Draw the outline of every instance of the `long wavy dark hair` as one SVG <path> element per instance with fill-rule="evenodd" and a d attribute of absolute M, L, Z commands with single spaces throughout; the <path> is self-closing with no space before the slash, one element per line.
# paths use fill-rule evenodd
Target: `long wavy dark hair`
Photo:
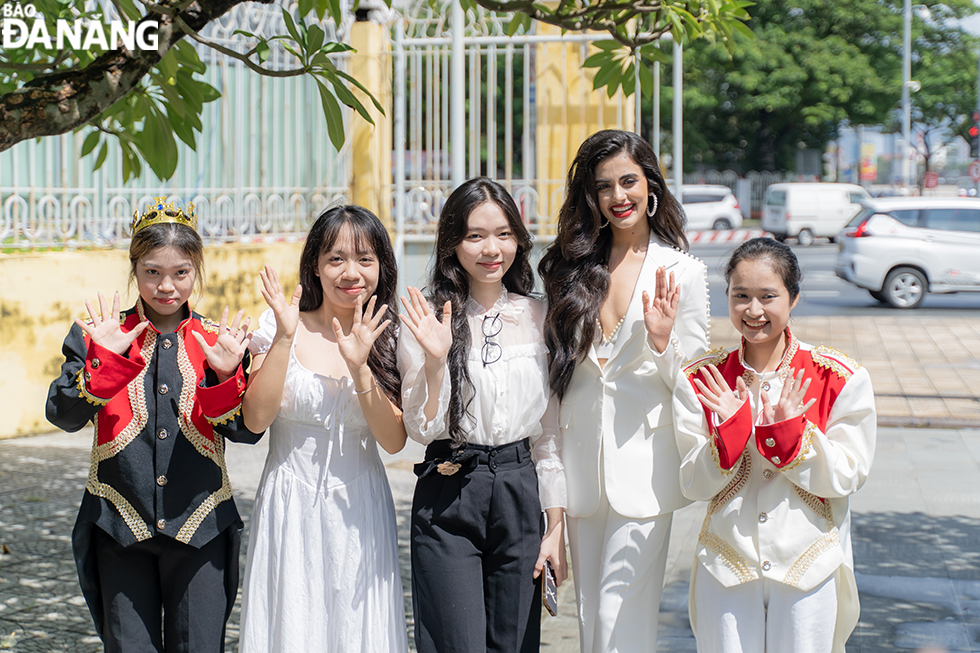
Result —
<path fill-rule="evenodd" d="M 679 203 L 668 191 L 655 154 L 647 142 L 632 132 L 605 129 L 594 134 L 582 143 L 568 172 L 565 200 L 559 212 L 557 237 L 542 258 L 538 268 L 547 294 L 548 308 L 545 326 L 545 338 L 550 350 L 549 379 L 552 390 L 561 398 L 566 392 L 577 362 L 585 357 L 595 337 L 600 308 L 608 294 L 610 274 L 608 268 L 612 239 L 612 226 L 605 224 L 599 207 L 595 176 L 596 167 L 605 159 L 623 152 L 644 171 L 650 194 L 655 195 L 658 201 L 654 216 L 647 216 L 649 227 L 661 242 L 685 251 L 689 248 L 684 231 L 686 219 Z"/>
<path fill-rule="evenodd" d="M 345 228 L 349 228 L 356 251 L 372 251 L 377 258 L 380 267 L 378 283 L 373 295 L 377 297 L 377 306 L 388 304 L 384 319 L 390 319 L 391 323 L 375 342 L 369 354 L 367 363 L 379 385 L 396 406 L 401 406 L 401 381 L 397 366 L 396 353 L 397 341 L 395 333 L 397 321 L 396 305 L 397 281 L 397 269 L 395 257 L 388 233 L 381 221 L 369 210 L 354 204 L 329 209 L 319 216 L 309 231 L 301 258 L 299 276 L 303 290 L 300 300 L 300 310 L 304 312 L 317 310 L 323 304 L 323 292 L 320 279 L 317 274 L 320 255 L 331 249 Z"/>
<path fill-rule="evenodd" d="M 486 177 L 478 177 L 463 183 L 449 197 L 440 214 L 436 245 L 436 257 L 431 279 L 427 287 L 434 311 L 441 318 L 445 301 L 451 301 L 453 341 L 447 358 L 451 382 L 451 396 L 449 410 L 449 430 L 453 449 L 458 449 L 466 444 L 466 418 L 473 419 L 468 410 L 475 390 L 468 369 L 468 353 L 471 343 L 471 334 L 467 319 L 466 305 L 469 298 L 470 286 L 467 274 L 457 258 L 456 250 L 467 234 L 469 216 L 475 208 L 490 201 L 502 210 L 507 219 L 518 246 L 514 262 L 504 275 L 502 282 L 508 292 L 526 296 L 532 292 L 534 284 L 533 272 L 529 261 L 532 239 L 523 222 L 513 198 L 500 184 Z"/>

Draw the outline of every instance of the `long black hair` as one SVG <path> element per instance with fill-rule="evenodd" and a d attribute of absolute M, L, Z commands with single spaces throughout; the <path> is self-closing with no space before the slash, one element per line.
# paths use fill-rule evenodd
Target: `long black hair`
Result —
<path fill-rule="evenodd" d="M 317 310 L 323 304 L 323 292 L 320 279 L 317 274 L 320 255 L 331 249 L 345 228 L 350 230 L 355 251 L 371 250 L 377 258 L 380 270 L 377 286 L 373 294 L 377 299 L 377 306 L 388 304 L 384 319 L 390 319 L 391 323 L 375 342 L 369 354 L 367 362 L 376 380 L 390 400 L 397 406 L 401 407 L 401 381 L 397 367 L 395 326 L 397 322 L 396 304 L 397 282 L 397 270 L 395 257 L 388 233 L 381 221 L 369 210 L 354 204 L 329 209 L 319 216 L 310 229 L 301 257 L 299 275 L 303 290 L 300 300 L 300 310 L 304 312 Z"/>
<path fill-rule="evenodd" d="M 502 282 L 508 292 L 526 296 L 533 290 L 534 280 L 529 258 L 532 241 L 513 199 L 501 185 L 486 177 L 478 177 L 463 183 L 449 197 L 441 212 L 438 225 L 434 268 L 428 288 L 435 312 L 441 318 L 441 308 L 447 301 L 451 302 L 453 340 L 447 359 L 451 383 L 451 396 L 449 410 L 449 431 L 453 448 L 458 449 L 465 445 L 467 431 L 464 416 L 472 417 L 468 411 L 474 390 L 467 363 L 471 339 L 466 307 L 470 290 L 469 279 L 456 254 L 456 249 L 468 233 L 468 219 L 473 210 L 484 203 L 491 202 L 501 209 L 506 217 L 518 246 L 514 262 L 504 275 Z M 464 402 L 464 394 L 469 396 Z"/>
<path fill-rule="evenodd" d="M 568 172 L 565 199 L 559 213 L 557 237 L 542 258 L 538 268 L 547 294 L 548 308 L 545 326 L 545 338 L 550 350 L 549 379 L 552 390 L 561 398 L 565 394 L 576 364 L 586 355 L 595 337 L 600 308 L 607 296 L 610 276 L 608 268 L 612 239 L 612 226 L 602 224 L 603 217 L 599 208 L 595 176 L 596 166 L 610 157 L 624 152 L 643 170 L 649 193 L 657 197 L 657 210 L 646 219 L 651 230 L 663 243 L 687 251 L 688 242 L 684 233 L 685 217 L 680 205 L 668 191 L 655 154 L 647 142 L 632 132 L 605 129 L 594 134 L 582 143 Z"/>

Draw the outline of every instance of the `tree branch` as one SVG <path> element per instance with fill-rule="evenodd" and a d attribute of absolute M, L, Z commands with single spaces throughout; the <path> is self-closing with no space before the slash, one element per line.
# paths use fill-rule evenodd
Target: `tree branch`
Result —
<path fill-rule="evenodd" d="M 204 45 L 230 57 L 242 62 L 250 69 L 260 74 L 271 77 L 290 77 L 299 76 L 308 72 L 305 68 L 301 68 L 278 71 L 265 68 L 255 63 L 250 60 L 250 55 L 254 53 L 254 49 L 245 54 L 242 54 L 201 37 L 197 32 L 192 29 L 178 16 L 175 21 L 190 38 Z"/>
<path fill-rule="evenodd" d="M 620 33 L 615 20 L 610 17 L 610 12 L 634 8 L 626 4 L 611 2 L 575 10 L 562 15 L 555 13 L 547 13 L 538 9 L 534 2 L 523 0 L 475 0 L 479 5 L 491 11 L 501 13 L 510 13 L 521 11 L 537 21 L 572 31 L 591 30 L 607 32 L 615 40 L 625 47 L 632 48 L 637 46 L 627 35 Z"/>
<path fill-rule="evenodd" d="M 141 21 L 158 22 L 159 49 L 153 51 L 118 49 L 105 52 L 87 67 L 38 77 L 16 90 L 0 96 L 0 151 L 7 150 L 19 142 L 33 138 L 66 133 L 88 123 L 130 92 L 140 81 L 185 34 L 175 22 L 175 17 L 196 32 L 244 0 L 197 0 L 174 17 L 163 15 L 145 16 Z M 183 6 L 180 1 L 159 5 L 171 9 Z M 258 0 L 267 3 L 272 0 Z"/>
<path fill-rule="evenodd" d="M 0 55 L 0 67 L 18 71 L 37 73 L 48 71 L 56 71 L 58 66 L 66 60 L 68 55 L 66 51 L 60 50 L 54 60 L 44 63 L 16 63 L 9 59 Z"/>
<path fill-rule="evenodd" d="M 607 32 L 615 41 L 632 50 L 661 38 L 671 29 L 668 23 L 657 28 L 637 33 L 631 37 L 620 29 L 635 17 L 655 14 L 663 9 L 663 0 L 646 0 L 638 3 L 620 0 L 608 0 L 576 7 L 567 0 L 561 0 L 553 14 L 540 10 L 534 0 L 475 0 L 479 5 L 493 12 L 504 13 L 522 12 L 537 21 L 571 31 L 590 30 Z M 697 21 L 702 23 L 703 17 L 698 16 Z"/>

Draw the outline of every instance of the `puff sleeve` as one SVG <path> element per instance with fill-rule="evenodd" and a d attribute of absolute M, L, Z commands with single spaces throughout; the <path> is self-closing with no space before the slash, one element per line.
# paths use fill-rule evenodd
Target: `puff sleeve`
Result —
<path fill-rule="evenodd" d="M 410 329 L 402 328 L 400 333 L 397 351 L 397 362 L 402 381 L 402 405 L 404 422 L 408 436 L 420 443 L 426 445 L 433 441 L 447 436 L 448 426 L 446 419 L 450 402 L 451 384 L 448 368 L 444 373 L 438 399 L 436 414 L 432 420 L 427 420 L 424 414 L 424 408 L 429 401 L 428 386 L 425 369 L 426 354 L 418 343 Z"/>

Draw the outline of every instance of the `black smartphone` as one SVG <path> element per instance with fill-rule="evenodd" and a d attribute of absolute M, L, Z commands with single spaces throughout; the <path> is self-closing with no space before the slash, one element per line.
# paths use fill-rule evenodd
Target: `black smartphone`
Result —
<path fill-rule="evenodd" d="M 552 564 L 546 560 L 543 576 L 542 589 L 542 602 L 547 611 L 553 616 L 557 616 L 558 605 L 557 596 L 557 586 L 555 573 Z"/>

